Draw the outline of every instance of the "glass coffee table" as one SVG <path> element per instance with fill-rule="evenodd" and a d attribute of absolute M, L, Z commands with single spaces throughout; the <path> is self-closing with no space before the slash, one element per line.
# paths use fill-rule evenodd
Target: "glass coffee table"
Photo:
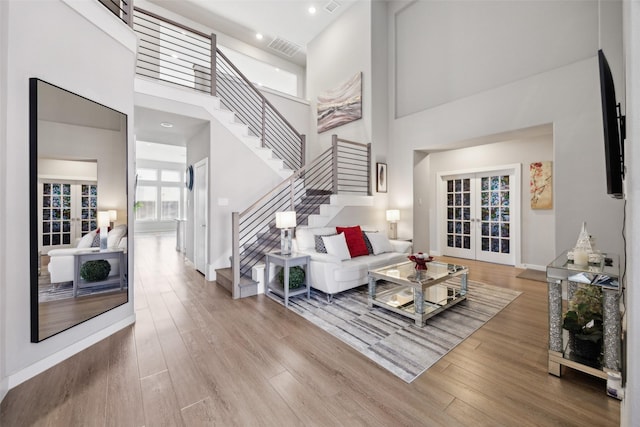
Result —
<path fill-rule="evenodd" d="M 369 307 L 378 306 L 413 319 L 417 326 L 423 326 L 429 318 L 466 299 L 468 268 L 464 266 L 439 262 L 428 262 L 428 268 L 421 277 L 417 277 L 413 262 L 408 261 L 369 271 L 369 292 L 368 303 Z M 462 276 L 460 287 L 449 286 L 444 283 L 449 279 L 457 276 Z M 378 292 L 378 284 L 379 280 L 397 285 L 382 291 Z"/>

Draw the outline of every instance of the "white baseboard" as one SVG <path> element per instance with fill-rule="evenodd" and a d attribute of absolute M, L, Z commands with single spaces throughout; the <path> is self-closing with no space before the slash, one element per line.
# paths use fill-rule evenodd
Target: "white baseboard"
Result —
<path fill-rule="evenodd" d="M 522 268 L 541 271 L 546 271 L 546 266 L 536 265 L 532 264 L 528 264 L 524 263 L 525 264 L 520 264 L 522 265 L 517 268 Z"/>
<path fill-rule="evenodd" d="M 7 395 L 9 387 L 8 386 L 8 380 L 7 378 L 3 378 L 0 382 L 0 402 L 2 402 L 6 395 Z"/>
<path fill-rule="evenodd" d="M 134 313 L 126 318 L 101 330 L 94 334 L 65 348 L 64 349 L 45 358 L 12 375 L 7 378 L 7 388 L 12 389 L 25 381 L 39 374 L 94 344 L 112 335 L 122 329 L 136 322 Z"/>

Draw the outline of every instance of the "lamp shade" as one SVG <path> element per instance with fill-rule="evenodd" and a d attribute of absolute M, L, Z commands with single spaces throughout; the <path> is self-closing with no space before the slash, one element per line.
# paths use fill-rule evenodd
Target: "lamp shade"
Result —
<path fill-rule="evenodd" d="M 291 228 L 296 227 L 297 223 L 296 222 L 296 211 L 283 211 L 281 212 L 276 212 L 276 227 L 282 229 L 287 228 Z"/>
<path fill-rule="evenodd" d="M 398 221 L 400 218 L 400 211 L 396 209 L 392 210 L 387 210 L 386 213 L 386 217 L 387 221 Z"/>
<path fill-rule="evenodd" d="M 102 228 L 103 227 L 108 228 L 110 225 L 110 216 L 108 211 L 99 211 L 97 215 L 98 227 Z"/>
<path fill-rule="evenodd" d="M 109 217 L 111 222 L 115 222 L 117 219 L 117 211 L 115 210 L 109 210 L 108 213 L 109 213 Z"/>

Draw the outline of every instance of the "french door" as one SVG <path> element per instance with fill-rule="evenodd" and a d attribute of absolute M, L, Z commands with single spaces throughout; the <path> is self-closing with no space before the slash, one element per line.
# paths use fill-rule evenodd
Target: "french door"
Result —
<path fill-rule="evenodd" d="M 97 182 L 81 182 L 46 180 L 39 183 L 39 244 L 42 251 L 46 253 L 49 249 L 68 247 L 72 245 L 76 238 L 80 237 L 97 228 L 97 205 L 98 195 Z"/>
<path fill-rule="evenodd" d="M 518 258 L 520 228 L 519 217 L 520 195 L 520 186 L 519 165 L 503 169 L 469 173 L 441 174 L 441 200 L 444 207 L 442 239 L 443 254 L 458 257 L 511 265 L 515 265 Z"/>

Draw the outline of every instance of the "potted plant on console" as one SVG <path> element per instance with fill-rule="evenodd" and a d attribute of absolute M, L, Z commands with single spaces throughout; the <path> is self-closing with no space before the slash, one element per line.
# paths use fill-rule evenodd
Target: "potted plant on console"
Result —
<path fill-rule="evenodd" d="M 602 350 L 603 332 L 602 289 L 598 286 L 592 285 L 585 285 L 576 290 L 569 304 L 568 310 L 565 315 L 563 321 L 563 328 L 569 331 L 569 346 L 573 354 L 584 362 L 592 365 L 598 364 L 600 355 Z"/>

